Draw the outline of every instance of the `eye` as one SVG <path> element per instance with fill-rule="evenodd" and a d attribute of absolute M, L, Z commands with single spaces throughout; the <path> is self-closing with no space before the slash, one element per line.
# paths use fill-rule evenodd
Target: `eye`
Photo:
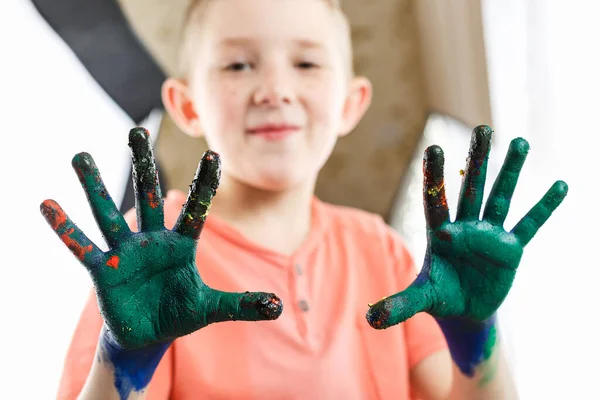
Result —
<path fill-rule="evenodd" d="M 297 67 L 301 68 L 302 69 L 312 69 L 320 67 L 316 64 L 308 61 L 303 61 L 298 63 L 297 62 Z"/>
<path fill-rule="evenodd" d="M 250 63 L 240 62 L 234 62 L 236 63 L 229 64 L 225 69 L 229 71 L 233 71 L 235 72 L 240 71 L 244 71 L 245 69 L 249 69 L 252 67 Z"/>

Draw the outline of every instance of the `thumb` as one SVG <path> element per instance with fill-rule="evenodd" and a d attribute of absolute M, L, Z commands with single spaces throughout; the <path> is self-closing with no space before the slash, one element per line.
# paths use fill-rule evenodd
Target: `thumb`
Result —
<path fill-rule="evenodd" d="M 390 297 L 387 297 L 372 305 L 371 304 L 366 316 L 368 322 L 374 329 L 385 329 L 403 322 L 420 312 L 429 310 L 432 306 L 432 301 L 427 289 L 428 283 L 420 285 L 411 285 L 405 290 Z"/>
<path fill-rule="evenodd" d="M 231 292 L 225 292 L 213 289 L 210 289 L 210 293 L 207 297 L 206 311 L 207 310 L 206 321 L 207 325 L 215 322 L 232 321 L 250 321 L 273 320 L 277 319 L 281 315 L 283 308 L 283 303 L 274 293 L 254 292 L 237 293 Z"/>

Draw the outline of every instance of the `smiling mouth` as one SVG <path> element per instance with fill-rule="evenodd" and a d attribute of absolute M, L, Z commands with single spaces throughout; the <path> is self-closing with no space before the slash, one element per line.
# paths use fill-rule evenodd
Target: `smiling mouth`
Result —
<path fill-rule="evenodd" d="M 250 129 L 247 130 L 248 134 L 255 136 L 259 136 L 268 140 L 275 140 L 282 139 L 300 131 L 300 127 L 299 126 L 283 124 L 274 124 L 270 125 L 265 125 Z"/>

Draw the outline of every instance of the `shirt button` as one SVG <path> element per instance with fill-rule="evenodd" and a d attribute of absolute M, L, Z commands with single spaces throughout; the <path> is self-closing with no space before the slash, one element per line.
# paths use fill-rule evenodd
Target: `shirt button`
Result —
<path fill-rule="evenodd" d="M 302 275 L 303 273 L 303 271 L 300 264 L 296 264 L 295 267 L 297 275 Z"/>
<path fill-rule="evenodd" d="M 309 306 L 307 301 L 303 300 L 300 300 L 298 303 L 299 308 L 303 311 L 306 312 L 309 310 Z"/>

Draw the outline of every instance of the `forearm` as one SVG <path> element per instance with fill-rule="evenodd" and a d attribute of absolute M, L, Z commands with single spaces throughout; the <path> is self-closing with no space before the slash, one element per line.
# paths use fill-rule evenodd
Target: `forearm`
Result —
<path fill-rule="evenodd" d="M 454 362 L 453 368 L 453 383 L 449 400 L 468 399 L 500 399 L 515 400 L 519 398 L 506 360 L 503 353 L 501 344 L 494 349 L 489 359 L 485 360 L 476 368 L 472 376 L 466 376 Z"/>
<path fill-rule="evenodd" d="M 144 399 L 146 395 L 146 389 L 163 355 L 169 347 L 169 343 L 154 345 L 143 349 L 127 350 L 121 348 L 103 327 L 90 373 L 79 396 L 79 400 L 105 400 Z"/>
<path fill-rule="evenodd" d="M 477 325 L 463 323 L 459 321 L 438 321 L 446 337 L 453 362 L 453 384 L 449 399 L 483 399 L 508 399 L 512 400 L 518 398 L 515 386 L 498 336 L 496 319 L 494 317 L 484 324 Z"/>

